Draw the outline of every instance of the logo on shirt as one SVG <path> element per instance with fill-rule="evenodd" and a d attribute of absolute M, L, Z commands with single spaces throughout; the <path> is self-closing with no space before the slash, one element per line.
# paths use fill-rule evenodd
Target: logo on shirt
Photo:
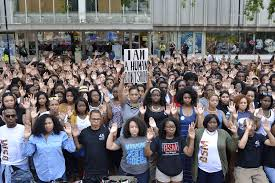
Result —
<path fill-rule="evenodd" d="M 255 147 L 260 147 L 260 143 L 258 139 L 256 142 L 255 140 Z"/>
<path fill-rule="evenodd" d="M 9 160 L 8 155 L 8 141 L 6 138 L 5 140 L 1 140 L 0 143 L 1 141 L 2 153 L 2 161 L 8 161 Z"/>
<path fill-rule="evenodd" d="M 103 141 L 104 139 L 105 141 L 105 135 L 104 134 L 100 134 L 99 136 L 99 140 Z"/>
<path fill-rule="evenodd" d="M 179 146 L 178 142 L 174 142 L 176 143 L 162 143 L 162 149 L 163 155 L 172 155 L 170 154 L 174 155 L 178 154 L 179 150 Z"/>
<path fill-rule="evenodd" d="M 145 143 L 143 141 L 142 143 L 130 144 L 126 144 L 125 146 L 127 157 L 126 155 L 126 160 L 127 164 L 132 165 L 140 165 L 145 164 L 147 163 L 147 159 L 144 154 Z"/>
<path fill-rule="evenodd" d="M 208 157 L 208 141 L 201 141 L 200 144 L 201 151 L 199 155 L 199 160 L 202 162 L 207 163 Z"/>

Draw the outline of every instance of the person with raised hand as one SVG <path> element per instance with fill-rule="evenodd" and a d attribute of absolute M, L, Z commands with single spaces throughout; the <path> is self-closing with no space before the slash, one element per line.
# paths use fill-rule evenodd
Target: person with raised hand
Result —
<path fill-rule="evenodd" d="M 264 145 L 269 146 L 275 146 L 275 138 L 271 132 L 270 123 L 266 120 L 264 121 L 263 126 L 264 129 L 267 134 L 268 140 L 264 135 L 256 133 L 257 123 L 258 119 L 253 116 L 244 121 L 244 130 L 240 130 L 239 133 L 240 139 L 238 144 L 239 150 L 238 148 L 238 153 L 236 165 L 234 173 L 235 177 L 235 182 L 238 183 L 248 182 L 257 183 L 268 183 L 266 175 L 263 170 L 262 163 L 262 159 L 264 155 L 263 150 Z"/>
<path fill-rule="evenodd" d="M 256 109 L 254 113 L 254 114 L 259 120 L 259 128 L 257 129 L 257 133 L 260 133 L 264 135 L 265 136 L 267 135 L 263 127 L 263 124 L 266 118 L 270 125 L 270 128 L 273 123 L 274 123 L 275 118 L 275 114 L 272 108 L 273 106 L 273 98 L 271 94 L 265 93 L 264 94 L 260 94 L 259 99 L 260 108 Z"/>
<path fill-rule="evenodd" d="M 144 119 L 145 123 L 149 126 L 149 118 L 152 117 L 154 118 L 157 123 L 158 128 L 159 127 L 162 120 L 168 117 L 169 113 L 167 115 L 167 109 L 165 97 L 165 93 L 158 88 L 154 87 L 155 88 L 150 88 L 145 95 L 143 102 L 143 104 L 140 108 L 140 110 L 141 118 Z"/>
<path fill-rule="evenodd" d="M 0 183 L 27 183 L 32 182 L 33 178 L 31 173 L 29 169 L 29 165 L 27 156 L 23 153 L 25 149 L 22 149 L 22 145 L 24 138 L 24 126 L 20 124 L 17 124 L 17 119 L 16 110 L 12 108 L 6 108 L 3 112 L 3 117 L 5 122 L 4 126 L 0 127 L 0 136 L 1 154 Z"/>
<path fill-rule="evenodd" d="M 193 155 L 194 146 L 195 130 L 195 124 L 193 123 L 189 125 L 188 134 L 188 145 L 186 145 L 184 138 L 180 136 L 180 131 L 179 124 L 178 120 L 172 117 L 168 117 L 161 123 L 159 131 L 159 136 L 155 137 L 155 133 L 152 127 L 148 128 L 147 133 L 147 143 L 145 149 L 145 155 L 149 157 L 156 153 L 158 154 L 157 158 L 156 179 L 159 182 L 170 182 L 177 183 L 182 182 L 183 178 L 183 166 L 181 158 L 182 154 L 183 153 L 190 157 Z"/>
<path fill-rule="evenodd" d="M 102 123 L 102 116 L 100 110 L 94 110 L 90 112 L 90 126 L 84 129 L 80 132 L 79 128 L 73 127 L 73 133 L 74 141 L 77 149 L 79 150 L 83 148 L 85 156 L 84 165 L 84 170 L 83 183 L 100 182 L 102 178 L 108 176 L 109 166 L 109 153 L 106 148 L 106 144 L 107 138 L 109 134 L 109 130 Z"/>
<path fill-rule="evenodd" d="M 144 149 L 146 144 L 146 125 L 139 117 L 134 117 L 127 120 L 124 126 L 123 131 L 123 136 L 121 136 L 115 140 L 117 132 L 117 126 L 116 124 L 112 126 L 111 130 L 106 143 L 106 148 L 113 151 L 121 148 L 123 152 L 123 156 L 121 161 L 120 166 L 119 174 L 124 175 L 128 175 L 133 176 L 137 179 L 139 183 L 148 183 L 149 177 L 149 164 L 147 159 L 144 153 Z"/>
<path fill-rule="evenodd" d="M 54 181 L 65 181 L 65 161 L 64 157 L 62 153 L 62 149 L 65 149 L 70 152 L 74 152 L 76 148 L 72 136 L 72 130 L 70 124 L 68 123 L 65 124 L 64 128 L 62 127 L 57 118 L 53 116 L 48 114 L 44 114 L 38 118 L 31 131 L 31 125 L 25 125 L 23 151 L 23 156 L 33 156 L 33 160 L 37 175 L 39 179 L 38 182 L 42 183 Z"/>
<path fill-rule="evenodd" d="M 193 181 L 199 183 L 208 183 L 212 182 L 219 183 L 224 183 L 226 175 L 228 171 L 227 150 L 231 152 L 236 151 L 238 142 L 237 127 L 231 122 L 228 123 L 228 129 L 233 133 L 231 137 L 225 130 L 218 128 L 220 122 L 218 117 L 214 114 L 209 114 L 204 118 L 203 125 L 204 128 L 200 128 L 196 130 L 195 142 L 192 169 Z"/>
<path fill-rule="evenodd" d="M 199 110 L 204 108 L 201 104 L 197 104 L 197 92 L 191 87 L 187 87 L 183 89 L 182 89 L 177 92 L 176 99 L 177 103 L 181 105 L 177 108 L 178 112 L 177 120 L 178 119 L 179 119 L 180 129 L 180 135 L 185 139 L 187 138 L 188 134 L 189 125 L 193 123 L 199 124 L 198 123 L 199 121 L 203 121 L 203 111 Z M 192 159 L 186 155 L 184 154 L 182 160 L 183 158 L 183 178 L 186 183 L 192 182 L 192 175 L 191 171 L 192 163 Z"/>

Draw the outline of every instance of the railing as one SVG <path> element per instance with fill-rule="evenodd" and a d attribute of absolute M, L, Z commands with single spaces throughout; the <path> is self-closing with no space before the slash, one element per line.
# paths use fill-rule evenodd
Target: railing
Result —
<path fill-rule="evenodd" d="M 54 14 L 56 15 L 50 14 L 44 14 L 40 16 L 39 14 L 28 14 L 28 17 L 24 14 L 16 14 L 13 16 L 13 20 L 12 24 L 86 24 L 84 23 L 93 24 L 152 24 L 152 20 L 151 15 L 143 14 L 125 14 L 124 16 L 121 14 L 103 14 L 87 13 L 86 15 L 86 19 L 84 19 L 80 20 L 78 14 Z"/>

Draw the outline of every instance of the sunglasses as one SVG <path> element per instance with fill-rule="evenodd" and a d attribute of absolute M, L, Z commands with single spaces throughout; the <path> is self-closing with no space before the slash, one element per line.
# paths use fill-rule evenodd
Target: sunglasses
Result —
<path fill-rule="evenodd" d="M 15 113 L 14 115 L 5 115 L 6 118 L 15 118 L 16 117 Z"/>

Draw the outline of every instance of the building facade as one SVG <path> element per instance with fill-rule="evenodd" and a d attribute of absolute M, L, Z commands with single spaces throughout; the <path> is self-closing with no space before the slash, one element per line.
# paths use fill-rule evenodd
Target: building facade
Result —
<path fill-rule="evenodd" d="M 49 50 L 58 46 L 67 47 L 69 50 L 74 44 L 74 47 L 81 47 L 83 52 L 89 53 L 95 46 L 100 50 L 108 50 L 112 49 L 112 45 L 121 45 L 121 48 L 133 48 L 148 47 L 152 54 L 159 54 L 159 47 L 160 43 L 164 43 L 168 49 L 170 43 L 174 42 L 178 50 L 184 42 L 189 45 L 189 53 L 198 54 L 234 54 L 238 52 L 245 55 L 260 54 L 274 54 L 275 48 L 275 15 L 269 20 L 266 8 L 270 0 L 264 0 L 265 9 L 258 13 L 253 20 L 248 20 L 244 14 L 245 0 L 197 0 L 193 4 L 194 0 L 0 0 L 1 5 L 0 8 L 0 57 L 7 44 L 7 40 L 9 40 L 11 56 L 15 54 L 15 45 L 19 45 L 24 44 L 29 51 L 30 55 L 34 55 L 38 56 L 43 50 Z M 7 17 L 5 22 L 5 9 Z M 5 24 L 7 20 L 7 28 Z"/>

